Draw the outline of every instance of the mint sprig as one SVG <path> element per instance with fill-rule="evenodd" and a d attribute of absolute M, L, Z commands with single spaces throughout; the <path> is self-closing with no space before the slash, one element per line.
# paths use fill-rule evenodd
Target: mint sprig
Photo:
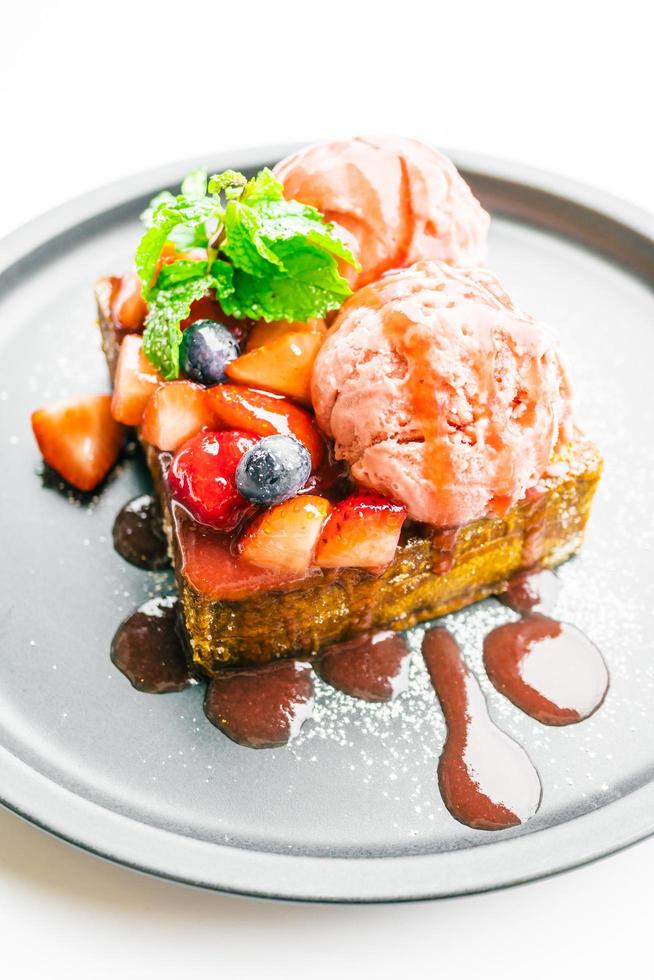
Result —
<path fill-rule="evenodd" d="M 179 196 L 162 191 L 141 216 L 147 228 L 137 249 L 135 262 L 149 308 L 143 337 L 145 354 L 168 381 L 179 376 L 180 322 L 188 316 L 193 302 L 212 291 L 227 315 L 252 319 L 302 321 L 321 316 L 340 306 L 352 290 L 337 268 L 339 259 L 359 269 L 356 258 L 316 208 L 283 198 L 283 188 L 267 167 L 249 181 L 239 172 L 229 171 L 208 178 L 204 170 L 195 170 L 184 179 Z M 195 261 L 182 258 L 160 266 L 161 253 L 167 241 L 172 241 L 179 251 L 197 247 L 207 249 L 207 260 Z"/>

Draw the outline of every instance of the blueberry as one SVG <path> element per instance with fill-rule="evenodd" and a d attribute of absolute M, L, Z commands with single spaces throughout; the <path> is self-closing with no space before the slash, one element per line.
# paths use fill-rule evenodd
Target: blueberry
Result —
<path fill-rule="evenodd" d="M 216 385 L 226 380 L 225 367 L 240 354 L 238 344 L 230 332 L 224 325 L 212 320 L 200 320 L 189 326 L 183 333 L 180 349 L 180 364 L 187 377 L 208 386 Z"/>
<path fill-rule="evenodd" d="M 262 439 L 244 454 L 237 467 L 235 477 L 237 489 L 243 497 L 254 503 L 266 505 L 277 504 L 294 496 L 305 484 L 311 473 L 311 460 L 309 452 L 302 443 L 290 436 L 274 435 Z"/>

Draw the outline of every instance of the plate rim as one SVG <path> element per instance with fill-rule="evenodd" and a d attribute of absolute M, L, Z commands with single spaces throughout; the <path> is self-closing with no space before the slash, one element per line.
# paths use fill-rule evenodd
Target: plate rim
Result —
<path fill-rule="evenodd" d="M 42 829 L 90 853 L 137 870 L 190 885 L 229 893 L 283 900 L 358 903 L 425 900 L 486 891 L 523 883 L 577 867 L 622 849 L 654 833 L 654 782 L 649 782 L 595 810 L 551 827 L 516 837 L 489 836 L 489 841 L 468 849 L 387 857 L 288 855 L 200 840 L 141 822 L 67 790 L 0 746 L 0 804 Z M 30 263 L 39 247 L 69 233 L 79 239 L 80 230 L 97 231 L 97 223 L 113 223 L 122 212 L 131 213 L 135 202 L 156 188 L 175 184 L 183 173 L 199 163 L 195 157 L 147 170 L 85 193 L 29 221 L 0 240 L 0 295 L 30 273 Z M 482 178 L 515 183 L 536 193 L 543 193 L 619 225 L 635 241 L 654 271 L 654 217 L 646 210 L 601 190 L 547 171 L 485 155 L 447 151 L 461 171 Z M 215 167 L 254 168 L 295 151 L 301 144 L 255 147 L 206 155 Z"/>

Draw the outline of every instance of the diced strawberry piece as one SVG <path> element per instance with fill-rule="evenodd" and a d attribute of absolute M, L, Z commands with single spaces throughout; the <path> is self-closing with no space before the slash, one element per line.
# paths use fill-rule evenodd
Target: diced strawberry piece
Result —
<path fill-rule="evenodd" d="M 135 426 L 140 423 L 147 402 L 157 387 L 163 383 L 163 379 L 146 357 L 142 349 L 142 338 L 135 334 L 129 334 L 124 339 L 121 345 L 114 380 L 114 390 L 111 405 L 112 416 L 118 421 L 128 426 Z"/>
<path fill-rule="evenodd" d="M 206 389 L 200 385 L 186 380 L 165 383 L 155 390 L 147 402 L 141 421 L 141 435 L 144 440 L 162 450 L 174 452 L 185 442 L 205 427 L 210 428 L 214 425 L 214 415 L 206 399 Z"/>
<path fill-rule="evenodd" d="M 232 530 L 251 507 L 250 503 L 241 496 L 236 487 L 235 472 L 242 456 L 258 441 L 256 437 L 240 431 L 205 431 L 199 433 L 187 441 L 175 455 L 168 473 L 168 482 L 174 498 L 184 505 L 197 521 L 224 531 Z"/>
<path fill-rule="evenodd" d="M 191 306 L 190 315 L 184 320 L 180 324 L 182 331 L 190 325 L 200 320 L 207 319 L 220 322 L 224 319 L 224 315 L 218 302 L 212 296 L 208 294 L 193 302 Z"/>
<path fill-rule="evenodd" d="M 124 440 L 125 429 L 111 417 L 111 395 L 90 395 L 71 398 L 37 410 L 32 415 L 32 427 L 37 443 L 45 461 L 73 486 L 82 491 L 91 491 L 103 480 L 116 461 Z"/>
<path fill-rule="evenodd" d="M 112 311 L 114 319 L 119 327 L 125 331 L 136 332 L 140 331 L 143 327 L 147 311 L 147 305 L 142 295 L 142 286 L 136 270 L 133 268 L 124 275 L 117 293 L 112 305 Z"/>
<path fill-rule="evenodd" d="M 263 437 L 274 434 L 291 435 L 304 444 L 311 456 L 313 471 L 318 468 L 324 456 L 325 444 L 311 415 L 303 409 L 281 396 L 237 385 L 221 384 L 207 389 L 207 396 L 219 422 L 226 428 L 242 429 Z"/>
<path fill-rule="evenodd" d="M 287 571 L 299 575 L 305 573 L 313 563 L 314 553 L 323 524 L 332 506 L 325 498 L 313 495 L 303 495 L 288 500 L 269 509 L 259 516 L 247 530 L 240 541 L 240 552 L 243 558 L 259 566 L 273 570 Z"/>
<path fill-rule="evenodd" d="M 269 343 L 248 352 L 233 360 L 226 368 L 226 372 L 230 379 L 242 384 L 266 389 L 282 394 L 307 404 L 311 404 L 310 386 L 313 364 L 323 340 L 323 335 L 313 332 L 289 332 L 277 337 Z"/>
<path fill-rule="evenodd" d="M 351 567 L 377 569 L 386 566 L 393 560 L 402 526 L 406 517 L 406 509 L 379 495 L 370 493 L 354 495 L 337 504 L 325 522 L 316 551 L 316 565 L 326 568 Z"/>
<path fill-rule="evenodd" d="M 325 337 L 327 330 L 325 320 L 317 318 L 311 318 L 304 323 L 282 320 L 269 322 L 257 321 L 248 335 L 246 351 L 250 351 L 270 343 L 278 337 L 292 332 L 309 333 L 316 333 Z"/>
<path fill-rule="evenodd" d="M 112 304 L 112 314 L 117 325 L 126 332 L 140 332 L 143 328 L 147 312 L 147 305 L 142 293 L 142 283 L 134 266 L 122 278 L 120 285 Z M 163 265 L 168 264 L 176 260 L 177 254 L 174 244 L 170 242 L 165 242 L 160 257 L 157 263 L 153 279 L 155 281 Z"/>

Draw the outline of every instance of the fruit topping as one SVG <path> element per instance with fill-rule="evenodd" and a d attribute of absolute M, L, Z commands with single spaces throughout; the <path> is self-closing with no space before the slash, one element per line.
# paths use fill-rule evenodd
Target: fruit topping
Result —
<path fill-rule="evenodd" d="M 54 469 L 73 486 L 82 491 L 91 491 L 102 481 L 116 461 L 124 440 L 124 429 L 111 415 L 111 395 L 89 395 L 74 397 L 37 410 L 32 415 L 32 428 L 40 450 L 46 463 Z"/>
<path fill-rule="evenodd" d="M 121 343 L 114 380 L 114 389 L 111 405 L 111 412 L 116 421 L 129 426 L 135 426 L 140 423 L 146 405 L 150 397 L 163 380 L 156 370 L 142 352 L 142 338 L 135 334 L 128 334 Z"/>
<path fill-rule="evenodd" d="M 161 450 L 174 452 L 186 441 L 202 429 L 213 425 L 214 417 L 206 398 L 206 392 L 203 387 L 190 381 L 174 381 L 162 385 L 154 391 L 147 403 L 142 417 L 141 432 L 143 439 Z"/>
<path fill-rule="evenodd" d="M 156 197 L 142 215 L 146 229 L 134 256 L 148 309 L 144 329 L 144 348 L 147 355 L 167 381 L 179 377 L 179 353 L 183 325 L 195 312 L 194 305 L 208 295 L 219 302 L 223 313 L 238 320 L 305 321 L 339 308 L 352 291 L 339 270 L 344 263 L 358 268 L 358 263 L 343 240 L 315 209 L 285 198 L 283 188 L 266 167 L 250 180 L 233 170 L 211 176 L 199 169 L 186 176 L 179 196 L 164 192 Z M 171 238 L 180 250 L 170 268 L 160 268 L 162 249 Z M 191 246 L 193 258 L 184 257 L 184 250 Z M 208 316 L 223 323 L 222 316 Z M 205 249 L 202 259 L 197 249 Z"/>
<path fill-rule="evenodd" d="M 358 494 L 349 497 L 336 505 L 325 522 L 316 551 L 316 565 L 327 568 L 352 567 L 376 569 L 387 565 L 393 560 L 402 526 L 406 517 L 406 509 L 377 494 Z"/>
<path fill-rule="evenodd" d="M 304 574 L 311 566 L 322 526 L 332 506 L 323 496 L 305 495 L 294 497 L 267 510 L 257 518 L 244 534 L 240 544 L 240 551 L 243 558 L 264 568 L 288 572 L 299 575 Z"/>
<path fill-rule="evenodd" d="M 319 467 L 324 457 L 325 445 L 312 417 L 308 412 L 281 396 L 237 385 L 221 384 L 206 394 L 217 418 L 223 427 L 246 430 L 262 437 L 275 434 L 293 436 L 305 446 L 310 453 L 314 471 Z"/>
<path fill-rule="evenodd" d="M 306 447 L 291 436 L 275 435 L 262 438 L 244 455 L 237 468 L 235 478 L 239 492 L 248 500 L 254 503 L 265 505 L 276 504 L 295 496 L 309 478 L 311 471 L 311 459 Z"/>
<path fill-rule="evenodd" d="M 226 380 L 225 367 L 239 356 L 240 352 L 236 341 L 226 326 L 213 320 L 205 319 L 194 322 L 184 331 L 180 348 L 180 366 L 188 377 L 207 386 L 217 385 Z"/>
<path fill-rule="evenodd" d="M 226 373 L 231 380 L 247 385 L 259 387 L 283 394 L 307 404 L 311 404 L 310 384 L 313 364 L 323 341 L 323 335 L 319 333 L 294 331 L 277 337 L 270 342 L 263 345 L 242 355 L 227 366 Z"/>
<path fill-rule="evenodd" d="M 235 480 L 235 472 L 242 458 L 257 442 L 256 437 L 240 431 L 202 431 L 187 441 L 175 455 L 168 473 L 168 484 L 175 499 L 184 505 L 196 520 L 223 531 L 232 531 L 251 506 L 238 491 Z"/>
<path fill-rule="evenodd" d="M 327 331 L 325 321 L 321 318 L 310 317 L 305 323 L 282 320 L 268 322 L 260 321 L 253 326 L 247 337 L 246 352 L 265 345 L 279 337 L 291 332 L 316 333 L 324 337 Z"/>

